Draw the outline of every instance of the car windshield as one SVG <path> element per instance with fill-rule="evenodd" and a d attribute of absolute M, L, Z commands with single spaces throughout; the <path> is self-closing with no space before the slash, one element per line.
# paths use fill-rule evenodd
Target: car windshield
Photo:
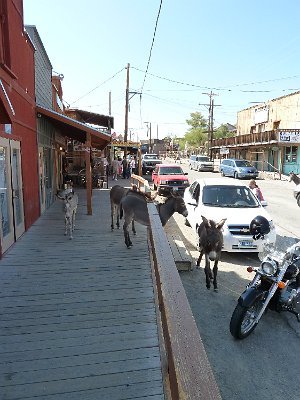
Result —
<path fill-rule="evenodd" d="M 204 205 L 208 206 L 217 207 L 240 208 L 251 208 L 260 207 L 260 206 L 256 198 L 252 192 L 248 187 L 244 186 L 239 186 L 212 185 L 203 187 L 202 201 Z"/>
<path fill-rule="evenodd" d="M 245 160 L 239 160 L 237 161 L 236 162 L 236 166 L 239 167 L 253 167 L 249 161 Z"/>
<path fill-rule="evenodd" d="M 144 155 L 144 157 L 142 158 L 147 159 L 159 159 L 158 155 L 156 154 L 150 154 L 152 155 L 148 154 L 150 155 Z"/>
<path fill-rule="evenodd" d="M 183 175 L 184 173 L 181 167 L 161 167 L 159 170 L 159 175 Z"/>
<path fill-rule="evenodd" d="M 208 157 L 202 156 L 204 157 L 198 157 L 198 160 L 201 161 L 206 162 L 210 161 Z"/>

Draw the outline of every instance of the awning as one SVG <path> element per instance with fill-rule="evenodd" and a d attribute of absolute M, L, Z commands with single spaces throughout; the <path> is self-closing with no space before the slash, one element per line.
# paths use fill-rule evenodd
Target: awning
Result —
<path fill-rule="evenodd" d="M 104 115 L 87 111 L 75 108 L 71 109 L 67 109 L 65 110 L 65 114 L 69 117 L 77 120 L 76 115 L 80 117 L 81 121 L 81 122 L 91 124 L 97 125 L 108 128 L 114 128 L 114 118 L 111 116 Z"/>
<path fill-rule="evenodd" d="M 91 146 L 102 150 L 110 143 L 111 139 L 111 135 L 101 132 L 86 125 L 85 124 L 68 117 L 63 114 L 58 113 L 50 109 L 45 108 L 37 105 L 36 109 L 37 113 L 37 117 L 39 117 L 39 114 L 49 119 L 54 126 L 61 131 L 61 134 L 71 139 L 77 140 L 83 143 L 86 143 L 87 134 L 91 134 Z"/>

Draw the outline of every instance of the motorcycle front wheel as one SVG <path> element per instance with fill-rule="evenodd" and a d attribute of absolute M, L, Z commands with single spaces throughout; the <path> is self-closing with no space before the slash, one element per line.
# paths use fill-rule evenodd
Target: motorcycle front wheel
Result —
<path fill-rule="evenodd" d="M 250 335 L 256 327 L 258 323 L 256 320 L 256 317 L 259 313 L 263 305 L 262 299 L 258 299 L 249 307 L 245 307 L 239 304 L 238 303 L 232 315 L 230 323 L 230 331 L 233 337 L 237 339 L 243 339 Z"/>

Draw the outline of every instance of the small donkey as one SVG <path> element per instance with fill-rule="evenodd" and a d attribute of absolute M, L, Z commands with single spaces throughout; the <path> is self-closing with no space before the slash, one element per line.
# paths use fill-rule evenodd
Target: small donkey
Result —
<path fill-rule="evenodd" d="M 217 223 L 202 216 L 202 221 L 200 225 L 197 224 L 196 227 L 199 239 L 199 249 L 200 253 L 199 257 L 197 261 L 197 266 L 199 269 L 200 264 L 203 254 L 205 254 L 205 265 L 206 285 L 207 289 L 210 289 L 211 282 L 209 281 L 213 280 L 214 290 L 218 291 L 217 281 L 218 263 L 220 257 L 223 244 L 223 235 L 221 230 L 226 220 L 227 219 L 223 219 L 218 223 Z M 213 277 L 210 265 L 210 260 L 214 262 L 213 273 Z"/>
<path fill-rule="evenodd" d="M 65 224 L 65 235 L 69 234 L 69 238 L 73 240 L 73 232 L 75 228 L 75 219 L 78 203 L 78 196 L 73 190 L 71 187 L 67 187 L 67 188 L 57 193 L 57 197 L 64 202 Z"/>
<path fill-rule="evenodd" d="M 293 181 L 296 185 L 299 185 L 300 184 L 300 180 L 299 176 L 297 176 L 294 172 L 290 172 L 289 174 L 290 178 L 289 177 L 289 182 Z"/>

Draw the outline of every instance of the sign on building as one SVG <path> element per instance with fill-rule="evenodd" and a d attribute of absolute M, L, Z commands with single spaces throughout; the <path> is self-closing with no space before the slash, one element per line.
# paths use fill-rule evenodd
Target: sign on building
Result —
<path fill-rule="evenodd" d="M 220 149 L 220 153 L 221 155 L 228 154 L 229 154 L 229 149 L 225 147 L 221 147 Z"/>
<path fill-rule="evenodd" d="M 290 143 L 300 143 L 300 132 L 294 131 L 285 132 L 283 131 L 284 132 L 279 132 L 279 142 Z"/>
<path fill-rule="evenodd" d="M 255 109 L 254 116 L 254 123 L 257 124 L 268 122 L 269 116 L 269 108 L 266 106 L 262 107 L 260 107 Z"/>

